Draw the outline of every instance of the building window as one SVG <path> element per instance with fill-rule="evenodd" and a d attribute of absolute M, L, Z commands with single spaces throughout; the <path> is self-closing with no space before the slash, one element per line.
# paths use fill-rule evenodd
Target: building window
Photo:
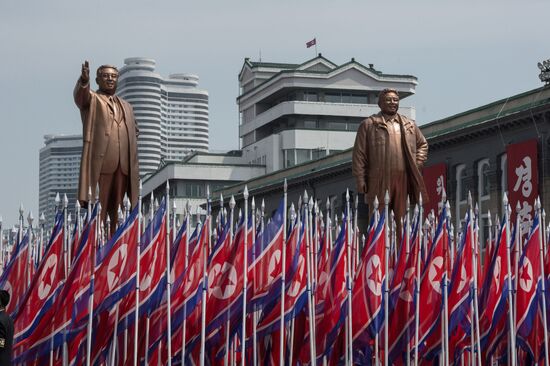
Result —
<path fill-rule="evenodd" d="M 300 164 L 308 161 L 311 160 L 310 155 L 311 150 L 307 149 L 296 149 L 296 164 Z"/>
<path fill-rule="evenodd" d="M 486 202 L 490 199 L 490 181 L 489 177 L 490 165 L 489 160 L 490 159 L 486 158 L 479 161 L 477 165 L 478 185 L 478 206 L 481 226 L 479 236 L 480 234 L 480 242 L 483 244 L 488 233 L 488 215 L 486 206 Z"/>
<path fill-rule="evenodd" d="M 312 159 L 314 160 L 319 159 L 326 156 L 327 154 L 327 150 L 324 147 L 322 148 L 313 149 L 312 152 Z"/>
<path fill-rule="evenodd" d="M 315 92 L 306 92 L 308 91 L 304 92 L 304 100 L 307 101 L 317 102 L 318 100 L 318 94 Z"/>
<path fill-rule="evenodd" d="M 286 150 L 284 150 L 285 166 L 283 167 L 287 168 L 296 165 L 295 149 L 288 149 Z"/>
<path fill-rule="evenodd" d="M 467 203 L 467 195 L 468 189 L 466 185 L 466 168 L 465 164 L 461 164 L 455 167 L 456 177 L 456 200 L 455 207 L 456 211 L 455 215 L 456 223 L 456 231 L 461 227 L 460 223 L 463 217 L 463 213 L 466 209 L 465 206 Z"/>

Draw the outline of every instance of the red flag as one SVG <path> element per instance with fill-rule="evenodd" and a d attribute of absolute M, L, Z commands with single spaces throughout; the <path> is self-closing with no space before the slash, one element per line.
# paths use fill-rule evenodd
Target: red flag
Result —
<path fill-rule="evenodd" d="M 423 348 L 432 346 L 424 343 L 432 332 L 439 332 L 438 326 L 441 314 L 443 282 L 447 269 L 446 256 L 448 245 L 448 236 L 446 216 L 446 209 L 444 208 L 440 217 L 437 230 L 434 236 L 430 251 L 427 257 L 426 265 L 421 276 L 419 298 L 419 347 Z"/>
<path fill-rule="evenodd" d="M 29 233 L 27 232 L 23 237 L 21 241 L 16 244 L 8 263 L 5 268 L 0 279 L 0 288 L 6 290 L 10 295 L 10 301 L 6 309 L 6 312 L 14 317 L 16 310 L 17 311 L 27 289 L 29 283 L 27 269 L 28 271 L 29 245 Z"/>
<path fill-rule="evenodd" d="M 19 310 L 15 316 L 14 333 L 14 339 L 19 340 L 29 336 L 45 314 L 52 314 L 51 309 L 57 295 L 61 287 L 65 272 L 65 267 L 63 255 L 63 241 L 64 237 L 63 222 L 63 215 L 60 220 L 57 222 L 45 256 L 40 265 L 37 271 L 37 275 L 32 280 L 30 287 L 21 303 Z"/>
<path fill-rule="evenodd" d="M 98 259 L 94 274 L 95 278 L 94 295 L 94 314 L 109 309 L 131 291 L 135 288 L 135 270 L 137 263 L 137 244 L 138 213 L 136 207 L 125 223 L 117 231 L 107 244 L 103 247 L 98 255 Z"/>
<path fill-rule="evenodd" d="M 385 269 L 386 261 L 386 220 L 385 213 L 383 213 L 378 223 L 371 243 L 367 244 L 362 256 L 360 266 L 357 272 L 352 292 L 352 303 L 353 315 L 352 319 L 353 341 L 358 349 L 365 349 L 380 331 L 384 319 L 383 298 L 383 291 L 386 275 Z"/>
<path fill-rule="evenodd" d="M 307 42 L 306 43 L 306 47 L 309 48 L 315 45 L 316 45 L 316 38 L 315 38 Z"/>
<path fill-rule="evenodd" d="M 538 308 L 540 293 L 538 289 L 541 285 L 542 277 L 542 273 L 540 253 L 540 230 L 539 217 L 536 212 L 530 234 L 523 250 L 523 253 L 519 262 L 519 273 L 517 281 L 516 310 L 516 324 L 518 345 L 531 355 L 533 359 L 538 361 L 538 350 L 539 344 L 533 343 L 538 341 L 537 336 L 532 336 L 532 332 L 537 328 L 540 318 Z"/>

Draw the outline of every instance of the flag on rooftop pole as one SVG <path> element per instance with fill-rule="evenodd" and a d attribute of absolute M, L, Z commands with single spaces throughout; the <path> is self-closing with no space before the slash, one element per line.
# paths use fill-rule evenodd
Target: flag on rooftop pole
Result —
<path fill-rule="evenodd" d="M 309 48 L 316 45 L 316 38 L 314 37 L 313 39 L 307 42 L 306 43 L 306 47 Z"/>

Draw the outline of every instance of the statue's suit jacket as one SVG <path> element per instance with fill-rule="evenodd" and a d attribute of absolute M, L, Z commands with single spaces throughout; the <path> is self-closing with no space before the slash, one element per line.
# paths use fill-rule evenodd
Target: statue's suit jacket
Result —
<path fill-rule="evenodd" d="M 78 196 L 79 201 L 88 201 L 88 187 L 92 188 L 94 196 L 97 183 L 99 179 L 107 148 L 112 125 L 114 120 L 112 107 L 101 98 L 98 93 L 90 90 L 90 83 L 83 85 L 79 78 L 74 90 L 74 100 L 80 110 L 83 127 L 83 146 L 80 170 Z M 129 151 L 129 170 L 128 175 L 130 182 L 128 195 L 133 208 L 137 205 L 139 184 L 139 169 L 137 151 L 137 142 L 138 130 L 131 105 L 117 96 L 113 96 L 122 108 L 127 131 Z"/>
<path fill-rule="evenodd" d="M 353 151 L 352 170 L 355 177 L 358 191 L 366 185 L 367 191 L 359 193 L 365 193 L 365 202 L 371 205 L 376 195 L 382 204 L 385 193 L 389 186 L 390 172 L 392 167 L 388 165 L 388 154 L 392 153 L 389 149 L 389 140 L 388 127 L 380 112 L 367 118 L 362 122 L 358 130 Z M 401 127 L 402 148 L 407 168 L 409 186 L 408 191 L 412 203 L 416 203 L 421 193 L 424 203 L 429 201 L 420 169 L 427 158 L 428 145 L 424 137 L 416 124 L 403 115 L 397 114 Z"/>

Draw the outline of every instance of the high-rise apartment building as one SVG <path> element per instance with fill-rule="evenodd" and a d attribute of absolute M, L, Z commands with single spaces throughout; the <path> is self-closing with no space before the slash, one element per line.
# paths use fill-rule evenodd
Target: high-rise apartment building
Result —
<path fill-rule="evenodd" d="M 39 214 L 34 216 L 38 218 L 41 213 L 44 213 L 46 220 L 46 227 L 51 227 L 53 224 L 55 209 L 55 196 L 59 192 L 61 200 L 66 193 L 69 203 L 68 211 L 74 214 L 74 207 L 77 196 L 80 164 L 82 148 L 82 135 L 44 135 L 44 142 L 45 146 L 40 149 L 39 158 Z"/>
<path fill-rule="evenodd" d="M 237 99 L 240 114 L 239 133 L 244 162 L 265 165 L 267 173 L 299 164 L 353 147 L 357 129 L 363 119 L 379 111 L 377 104 L 377 97 L 380 91 L 386 88 L 398 89 L 401 99 L 414 94 L 418 78 L 408 75 L 385 74 L 375 69 L 373 65 L 365 66 L 357 62 L 352 58 L 350 62 L 338 65 L 320 55 L 301 64 L 254 62 L 246 58 L 239 74 L 240 94 Z M 415 110 L 411 107 L 401 106 L 398 112 L 415 120 Z"/>
<path fill-rule="evenodd" d="M 162 161 L 179 161 L 192 152 L 208 152 L 209 146 L 209 125 L 208 92 L 198 88 L 199 76 L 188 74 L 171 74 L 166 79 L 155 72 L 156 62 L 151 59 L 135 57 L 124 59 L 124 65 L 120 71 L 118 90 L 118 94 L 132 105 L 140 132 L 138 139 L 138 152 L 141 177 L 147 175 L 157 170 Z"/>

